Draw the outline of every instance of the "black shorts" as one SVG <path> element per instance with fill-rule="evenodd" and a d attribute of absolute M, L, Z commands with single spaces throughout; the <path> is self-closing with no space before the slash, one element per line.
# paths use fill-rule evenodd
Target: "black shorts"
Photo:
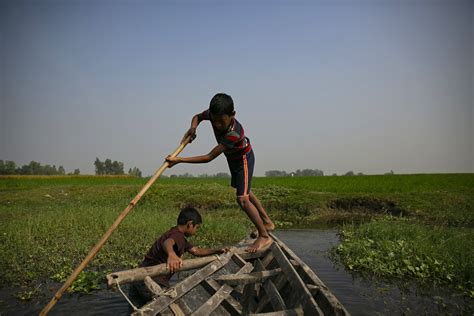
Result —
<path fill-rule="evenodd" d="M 239 159 L 231 160 L 229 159 L 227 160 L 231 174 L 231 186 L 236 188 L 236 193 L 237 197 L 248 196 L 251 189 L 251 184 L 253 173 L 255 160 L 253 150 L 249 150 L 251 151 L 244 155 Z"/>

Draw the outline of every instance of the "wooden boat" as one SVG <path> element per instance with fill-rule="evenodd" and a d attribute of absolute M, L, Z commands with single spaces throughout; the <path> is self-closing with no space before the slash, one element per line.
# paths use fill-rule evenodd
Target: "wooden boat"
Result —
<path fill-rule="evenodd" d="M 266 315 L 270 316 L 283 315 L 349 315 L 349 313 L 311 269 L 280 240 L 271 234 L 273 241 L 271 245 L 254 253 L 244 251 L 252 240 L 244 240 L 229 252 L 221 255 L 184 260 L 181 271 L 197 271 L 165 291 L 151 278 L 168 272 L 165 264 L 112 273 L 107 275 L 108 285 L 112 287 L 135 281 L 143 281 L 154 296 L 153 300 L 136 310 L 132 315 Z"/>

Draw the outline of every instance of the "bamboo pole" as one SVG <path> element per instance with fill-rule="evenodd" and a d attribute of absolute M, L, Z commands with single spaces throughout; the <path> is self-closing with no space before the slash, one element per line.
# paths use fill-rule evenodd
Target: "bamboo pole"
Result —
<path fill-rule="evenodd" d="M 122 212 L 112 225 L 106 232 L 99 241 L 90 251 L 86 257 L 78 267 L 76 268 L 50 301 L 43 309 L 40 314 L 42 316 L 47 315 L 64 293 L 71 285 L 82 271 L 99 251 L 114 231 L 121 223 L 132 209 L 151 186 L 161 174 L 168 168 L 169 164 L 166 160 L 136 196 Z M 190 137 L 189 136 L 181 142 L 179 146 L 170 156 L 175 157 L 179 154 L 190 141 Z"/>

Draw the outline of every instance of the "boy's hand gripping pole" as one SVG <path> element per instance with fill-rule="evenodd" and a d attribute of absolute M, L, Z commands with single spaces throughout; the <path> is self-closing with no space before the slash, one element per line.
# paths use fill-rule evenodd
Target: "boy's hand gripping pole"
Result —
<path fill-rule="evenodd" d="M 168 167 L 169 164 L 166 160 L 163 164 L 155 173 L 141 190 L 123 211 L 94 247 L 90 251 L 86 257 L 78 267 L 76 268 L 50 301 L 43 309 L 39 315 L 47 315 L 64 293 L 71 285 L 82 271 L 99 251 L 108 239 L 136 204 L 150 187 L 161 175 Z M 190 135 L 181 142 L 179 146 L 170 156 L 175 158 L 191 140 Z"/>

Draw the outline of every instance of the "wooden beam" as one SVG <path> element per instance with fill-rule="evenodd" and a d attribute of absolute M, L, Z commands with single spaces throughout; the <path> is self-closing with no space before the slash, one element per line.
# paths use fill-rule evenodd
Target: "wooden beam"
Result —
<path fill-rule="evenodd" d="M 259 283 L 273 276 L 280 274 L 282 271 L 282 269 L 278 268 L 276 269 L 251 273 L 240 275 L 235 274 L 223 275 L 213 278 L 217 281 L 225 282 L 227 284 L 236 286 L 242 284 Z"/>
<path fill-rule="evenodd" d="M 286 309 L 286 305 L 278 290 L 273 282 L 269 279 L 267 279 L 263 284 L 263 289 L 265 290 L 267 297 L 269 297 L 274 310 L 276 311 L 280 310 L 284 310 Z"/>
<path fill-rule="evenodd" d="M 194 311 L 192 315 L 210 315 L 222 302 L 224 300 L 230 295 L 233 289 L 230 285 L 225 284 L 216 291 L 217 292 L 195 311 Z M 236 274 L 238 275 L 246 273 L 252 271 L 253 267 L 250 263 L 246 263 Z"/>
<path fill-rule="evenodd" d="M 245 261 L 240 255 L 236 253 L 232 258 L 232 259 L 239 267 L 243 267 L 246 263 L 247 265 L 247 261 Z"/>
<path fill-rule="evenodd" d="M 168 274 L 167 264 L 163 263 L 158 265 L 138 268 L 110 273 L 106 276 L 108 285 L 110 287 L 115 287 L 117 282 L 124 284 L 136 281 L 142 281 L 147 276 L 153 277 Z M 203 257 L 183 260 L 183 264 L 179 271 L 184 271 L 202 268 L 203 267 L 216 259 L 216 256 L 207 256 Z M 235 248 L 235 254 L 239 255 L 238 259 L 246 260 L 260 258 L 268 252 L 268 248 L 261 249 L 254 253 L 250 253 L 246 251 L 247 247 Z"/>
<path fill-rule="evenodd" d="M 304 315 L 303 309 L 301 307 L 297 307 L 299 308 L 283 310 L 274 312 L 262 313 L 249 314 L 249 315 L 256 316 L 295 316 Z"/>
<path fill-rule="evenodd" d="M 144 315 L 155 315 L 159 313 L 166 308 L 172 303 L 177 300 L 184 295 L 201 282 L 208 277 L 228 263 L 233 254 L 234 253 L 231 252 L 220 255 L 218 260 L 213 261 L 189 277 L 184 280 L 180 282 L 172 288 L 176 292 L 176 296 L 172 298 L 168 296 L 161 296 L 155 299 L 151 302 L 143 306 L 139 311 L 132 314 L 133 315 L 140 315 L 141 312 Z"/>
<path fill-rule="evenodd" d="M 242 313 L 242 307 L 240 303 L 233 296 L 229 295 L 224 301 L 222 304 L 232 315 L 241 315 Z M 205 288 L 209 288 L 213 290 L 214 293 L 218 291 L 221 287 L 221 285 L 214 280 L 209 278 L 205 280 L 202 283 Z"/>
<path fill-rule="evenodd" d="M 155 281 L 150 278 L 152 277 L 147 276 L 146 278 L 145 276 L 144 282 L 149 291 L 155 295 L 158 295 L 163 291 L 160 285 L 155 282 Z"/>
<path fill-rule="evenodd" d="M 255 311 L 257 313 L 263 310 L 270 302 L 270 297 L 267 295 L 263 295 L 265 296 L 260 295 L 259 299 L 260 299 L 259 303 Z M 275 286 L 278 291 L 288 282 L 285 275 L 284 274 L 280 274 L 276 279 L 274 283 Z"/>
<path fill-rule="evenodd" d="M 146 276 L 154 277 L 156 276 L 168 274 L 167 264 L 163 263 L 158 265 L 138 268 L 122 271 L 111 273 L 106 276 L 109 288 L 116 286 L 116 282 L 119 282 L 121 285 L 124 284 L 136 281 L 140 281 L 144 280 Z M 215 256 L 208 256 L 199 258 L 183 260 L 183 264 L 179 271 L 184 271 L 201 268 L 206 265 L 216 260 L 218 258 Z"/>
<path fill-rule="evenodd" d="M 304 313 L 308 315 L 323 315 L 323 313 L 318 306 L 316 302 L 302 280 L 281 249 L 277 243 L 272 243 L 271 250 L 274 254 L 275 258 L 279 264 L 291 286 L 293 291 L 297 291 L 300 298 L 300 302 L 303 308 Z"/>
<path fill-rule="evenodd" d="M 281 248 L 286 254 L 288 258 L 292 259 L 299 265 L 298 270 L 301 274 L 302 273 L 310 280 L 319 288 L 317 295 L 313 295 L 318 304 L 325 314 L 332 315 L 342 316 L 346 315 L 350 315 L 349 313 L 335 296 L 319 278 L 311 268 L 303 261 L 288 247 L 272 233 L 269 233 L 274 240 Z"/>
<path fill-rule="evenodd" d="M 163 291 L 160 285 L 158 284 L 148 276 L 146 278 L 145 276 L 144 282 L 149 291 L 155 295 L 156 296 L 157 296 Z M 163 311 L 162 311 L 161 315 L 175 315 L 177 314 L 173 312 L 170 304 L 170 309 L 166 309 Z"/>
<path fill-rule="evenodd" d="M 306 284 L 306 285 L 310 292 L 313 296 L 314 297 L 319 294 L 320 288 L 318 286 L 311 284 Z"/>
<path fill-rule="evenodd" d="M 269 267 L 268 266 L 274 258 L 274 256 L 272 252 L 268 252 L 268 254 L 263 258 L 262 263 L 265 268 Z"/>
<path fill-rule="evenodd" d="M 244 286 L 243 294 L 241 300 L 243 308 L 243 314 L 246 315 L 254 311 L 256 307 L 255 296 L 255 285 L 253 282 L 252 284 L 248 284 Z"/>

